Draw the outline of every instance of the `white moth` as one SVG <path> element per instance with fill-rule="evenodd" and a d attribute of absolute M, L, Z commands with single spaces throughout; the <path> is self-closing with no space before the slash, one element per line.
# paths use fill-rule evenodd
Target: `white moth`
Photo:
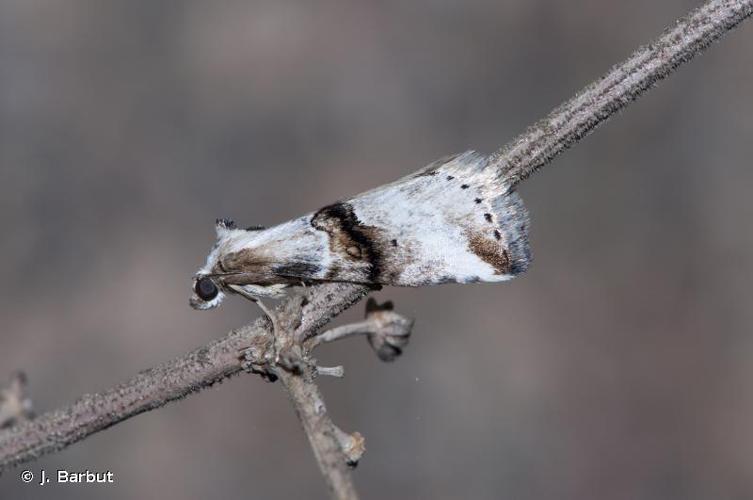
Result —
<path fill-rule="evenodd" d="M 505 182 L 496 168 L 489 166 L 485 157 L 470 151 L 442 159 L 407 177 L 304 216 L 268 229 L 253 228 L 239 229 L 229 220 L 217 220 L 217 239 L 204 265 L 194 277 L 191 306 L 197 309 L 208 309 L 218 306 L 227 294 L 236 293 L 255 301 L 264 297 L 282 297 L 287 287 L 325 282 L 344 282 L 374 285 L 416 286 L 449 283 L 497 282 L 507 280 L 525 271 L 531 262 L 527 234 L 528 216 L 520 198 Z"/>

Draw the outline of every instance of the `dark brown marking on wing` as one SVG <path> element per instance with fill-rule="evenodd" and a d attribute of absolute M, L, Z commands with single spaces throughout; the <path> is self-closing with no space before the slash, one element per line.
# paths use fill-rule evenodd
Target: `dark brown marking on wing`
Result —
<path fill-rule="evenodd" d="M 419 177 L 432 176 L 436 176 L 439 172 L 436 170 L 425 169 L 425 170 L 420 171 L 415 174 L 414 177 L 418 178 Z"/>
<path fill-rule="evenodd" d="M 495 274 L 511 274 L 511 264 L 508 252 L 497 242 L 475 233 L 468 234 L 469 249 L 485 262 L 492 266 L 495 270 Z"/>
<path fill-rule="evenodd" d="M 307 262 L 296 262 L 279 265 L 274 267 L 274 273 L 286 277 L 294 277 L 306 280 L 311 280 L 316 279 L 316 277 L 321 270 L 321 266 Z"/>
<path fill-rule="evenodd" d="M 356 259 L 360 259 L 362 256 L 362 252 L 359 246 L 354 245 L 346 248 L 346 252 L 352 257 Z"/>
<path fill-rule="evenodd" d="M 276 273 L 275 266 L 278 263 L 271 262 L 267 259 L 260 259 L 259 254 L 252 249 L 248 248 L 244 249 L 224 255 L 221 260 L 218 260 L 214 271 L 217 272 L 218 270 L 227 275 L 222 277 L 222 282 L 226 284 L 246 285 L 247 284 L 263 285 L 282 284 L 292 284 L 301 280 L 292 277 L 282 276 Z"/>
<path fill-rule="evenodd" d="M 328 233 L 331 250 L 345 256 L 351 260 L 368 262 L 368 271 L 367 278 L 369 282 L 378 283 L 383 270 L 383 258 L 380 243 L 383 239 L 378 228 L 362 224 L 356 215 L 351 204 L 340 202 L 320 209 L 312 218 L 311 223 L 314 228 Z M 328 278 L 334 279 L 335 277 L 328 274 Z"/>
<path fill-rule="evenodd" d="M 249 249 L 243 249 L 239 251 L 225 254 L 222 258 L 217 260 L 217 266 L 224 272 L 242 272 L 247 270 L 248 268 L 257 266 L 256 259 L 254 257 L 254 252 Z"/>
<path fill-rule="evenodd" d="M 227 273 L 227 270 L 224 265 L 221 259 L 217 261 L 217 267 L 221 273 Z"/>

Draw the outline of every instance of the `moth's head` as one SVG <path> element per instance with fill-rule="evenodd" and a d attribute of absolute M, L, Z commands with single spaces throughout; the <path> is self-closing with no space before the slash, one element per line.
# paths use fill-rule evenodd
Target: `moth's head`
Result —
<path fill-rule="evenodd" d="M 217 239 L 210 252 L 203 267 L 194 275 L 192 285 L 192 294 L 189 302 L 191 307 L 198 310 L 205 310 L 214 308 L 219 306 L 229 290 L 224 283 L 218 265 L 223 245 L 236 229 L 233 221 L 226 219 L 218 219 L 215 226 L 217 235 Z"/>
<path fill-rule="evenodd" d="M 191 307 L 198 310 L 205 310 L 214 308 L 219 306 L 224 298 L 225 293 L 222 289 L 222 286 L 215 277 L 198 274 L 193 278 L 192 295 L 189 301 Z"/>

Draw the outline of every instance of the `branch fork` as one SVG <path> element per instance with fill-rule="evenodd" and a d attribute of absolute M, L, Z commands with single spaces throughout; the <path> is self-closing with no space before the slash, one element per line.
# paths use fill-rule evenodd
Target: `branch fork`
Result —
<path fill-rule="evenodd" d="M 339 326 L 318 334 L 311 335 L 305 340 L 301 342 L 295 332 L 297 327 L 293 325 L 283 328 L 283 323 L 277 320 L 273 339 L 265 343 L 257 342 L 253 345 L 240 350 L 241 367 L 248 372 L 261 375 L 265 380 L 272 382 L 278 379 L 277 371 L 284 370 L 299 376 L 307 366 L 316 374 L 340 378 L 344 376 L 343 366 L 329 367 L 318 366 L 311 354 L 320 345 L 356 336 L 364 335 L 381 361 L 391 362 L 401 355 L 403 350 L 408 344 L 415 320 L 402 316 L 394 311 L 394 305 L 390 300 L 380 305 L 374 298 L 369 298 L 366 305 L 366 313 L 364 321 Z M 305 296 L 295 302 L 299 315 L 305 302 Z"/>
<path fill-rule="evenodd" d="M 342 466 L 349 468 L 355 467 L 365 452 L 365 439 L 358 431 L 350 434 L 337 427 L 328 417 L 323 399 L 314 381 L 317 376 L 344 377 L 343 366 L 327 367 L 318 366 L 312 355 L 315 348 L 324 343 L 328 343 L 358 335 L 364 335 L 381 360 L 392 361 L 401 354 L 410 337 L 413 321 L 395 312 L 393 304 L 389 302 L 380 305 L 373 299 L 369 299 L 366 306 L 366 316 L 364 321 L 334 328 L 323 333 L 305 332 L 301 330 L 308 300 L 305 294 L 292 298 L 276 310 L 266 313 L 275 315 L 274 321 L 269 317 L 270 326 L 269 334 L 238 350 L 241 367 L 248 372 L 260 375 L 265 380 L 271 382 L 281 380 L 288 392 L 306 431 L 320 466 L 334 491 L 350 491 L 344 498 L 354 498 L 355 493 L 349 476 L 343 474 Z"/>

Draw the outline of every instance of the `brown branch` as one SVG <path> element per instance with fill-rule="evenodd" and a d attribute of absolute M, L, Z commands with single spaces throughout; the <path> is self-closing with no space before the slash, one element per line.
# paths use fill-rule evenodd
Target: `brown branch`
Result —
<path fill-rule="evenodd" d="M 358 498 L 350 474 L 349 467 L 352 461 L 348 450 L 341 445 L 340 436 L 341 431 L 336 427 L 326 412 L 325 404 L 317 386 L 313 381 L 314 376 L 311 370 L 307 370 L 300 376 L 291 374 L 285 371 L 280 371 L 280 379 L 288 393 L 298 416 L 301 421 L 318 464 L 330 489 L 334 494 L 334 498 L 346 500 Z"/>
<path fill-rule="evenodd" d="M 273 341 L 268 320 L 260 319 L 254 323 L 233 331 L 223 338 L 175 360 L 141 372 L 129 381 L 103 392 L 84 396 L 69 406 L 42 415 L 31 421 L 19 424 L 0 433 L 0 471 L 65 448 L 95 433 L 136 415 L 160 407 L 242 372 L 239 352 L 246 350 L 257 365 L 263 366 L 267 364 Z M 347 284 L 327 284 L 306 289 L 304 304 L 298 295 L 287 299 L 275 310 L 282 325 L 296 325 L 291 331 L 298 338 L 308 337 L 342 311 L 365 296 L 370 291 L 366 287 Z M 338 444 L 337 435 L 329 430 L 334 425 L 325 414 L 320 416 L 316 426 L 304 421 L 304 426 L 317 456 L 330 456 Z M 330 486 L 344 487 L 335 498 L 354 498 L 352 483 L 345 489 L 349 480 L 345 469 L 348 458 L 342 451 L 338 451 L 337 458 L 320 465 Z M 288 378 L 282 378 L 297 409 L 311 402 L 312 393 L 298 388 L 310 389 L 311 382 L 302 380 L 298 386 Z"/>
<path fill-rule="evenodd" d="M 233 332 L 224 338 L 170 362 L 140 373 L 130 381 L 102 393 L 84 396 L 70 406 L 45 414 L 30 422 L 22 423 L 0 433 L 0 471 L 64 448 L 92 434 L 140 413 L 159 407 L 210 386 L 240 372 L 238 350 L 247 348 L 247 365 L 280 377 L 291 398 L 312 446 L 319 465 L 335 498 L 357 498 L 344 461 L 363 452 L 363 439 L 357 434 L 350 436 L 337 429 L 327 415 L 320 395 L 313 381 L 315 371 L 304 345 L 323 325 L 368 293 L 367 287 L 344 284 L 327 284 L 306 290 L 307 303 L 303 304 L 298 297 L 287 299 L 277 308 L 278 320 L 285 325 L 283 334 L 288 353 L 301 362 L 301 372 L 296 374 L 281 370 L 270 362 L 272 339 L 268 326 L 262 320 Z M 639 50 L 629 59 L 550 114 L 492 157 L 513 187 L 562 152 L 586 136 L 598 125 L 637 98 L 683 63 L 688 61 L 753 13 L 753 0 L 711 0 L 666 31 L 659 40 Z"/>

